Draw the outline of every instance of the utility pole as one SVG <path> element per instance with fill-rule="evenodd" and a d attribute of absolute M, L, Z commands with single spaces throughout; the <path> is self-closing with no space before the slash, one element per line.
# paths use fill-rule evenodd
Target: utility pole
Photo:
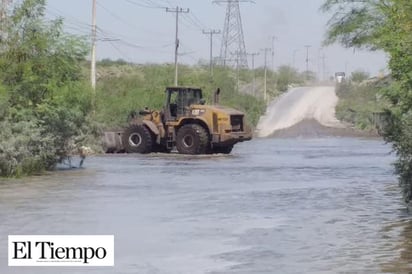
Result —
<path fill-rule="evenodd" d="M 236 60 L 235 58 L 236 66 L 236 81 L 237 91 L 239 94 L 239 89 L 240 75 L 239 77 L 240 71 L 240 58 L 241 52 L 239 51 L 235 51 L 237 52 L 231 53 L 233 55 L 231 56 L 236 55 Z"/>
<path fill-rule="evenodd" d="M 91 59 L 91 85 L 93 90 L 95 90 L 96 86 L 96 43 L 97 37 L 96 14 L 96 0 L 93 0 L 92 11 L 92 35 L 91 39 L 92 39 Z"/>
<path fill-rule="evenodd" d="M 176 13 L 176 24 L 175 43 L 175 74 L 174 85 L 177 86 L 178 86 L 178 56 L 179 42 L 178 33 L 179 17 L 179 13 L 188 13 L 189 11 L 189 9 L 184 9 L 177 6 L 175 9 L 166 8 L 166 12 L 169 12 Z"/>
<path fill-rule="evenodd" d="M 271 48 L 272 52 L 272 70 L 274 73 L 275 69 L 275 60 L 274 62 L 275 58 L 275 41 L 279 40 L 278 39 L 277 36 L 273 36 L 271 37 L 272 41 L 272 50 Z"/>
<path fill-rule="evenodd" d="M 264 60 L 265 58 L 264 65 L 264 101 L 267 102 L 267 56 L 269 51 L 270 53 L 271 49 L 272 48 L 266 48 L 261 50 L 264 52 Z"/>
<path fill-rule="evenodd" d="M 220 30 L 208 30 L 210 31 L 203 30 L 203 34 L 210 35 L 210 73 L 213 78 L 213 35 L 218 34 L 222 33 L 221 32 Z"/>
<path fill-rule="evenodd" d="M 306 51 L 306 77 L 308 81 L 309 75 L 309 48 L 312 46 L 310 45 L 305 45 Z"/>
<path fill-rule="evenodd" d="M 252 64 L 253 80 L 253 95 L 256 96 L 256 79 L 255 62 L 255 56 L 257 56 L 260 54 L 258 53 L 249 53 L 251 54 L 247 54 L 252 57 Z"/>

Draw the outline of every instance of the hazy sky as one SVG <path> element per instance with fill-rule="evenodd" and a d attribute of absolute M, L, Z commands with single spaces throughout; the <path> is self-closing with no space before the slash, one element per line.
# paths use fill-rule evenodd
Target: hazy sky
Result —
<path fill-rule="evenodd" d="M 202 33 L 202 29 L 223 29 L 226 8 L 226 4 L 214 4 L 212 0 L 97 0 L 97 25 L 99 29 L 98 36 L 97 59 L 109 58 L 116 59 L 120 58 L 137 63 L 155 63 L 164 62 L 173 63 L 174 57 L 175 16 L 171 13 L 166 13 L 165 9 L 155 7 L 176 6 L 190 9 L 190 13 L 181 16 L 179 37 L 181 45 L 179 63 L 194 64 L 200 59 L 209 60 L 209 38 Z M 272 41 L 271 37 L 276 35 L 277 39 L 275 46 L 275 67 L 285 64 L 293 66 L 293 55 L 295 55 L 295 66 L 301 71 L 305 70 L 306 46 L 311 44 L 309 69 L 318 72 L 322 66 L 319 57 L 324 53 L 326 58 L 325 62 L 328 75 L 332 74 L 337 71 L 351 71 L 361 69 L 376 75 L 381 71 L 386 69 L 386 56 L 380 52 L 371 53 L 352 49 L 344 49 L 337 45 L 332 46 L 321 49 L 327 22 L 330 16 L 319 11 L 320 6 L 325 0 L 255 0 L 256 3 L 241 3 L 241 11 L 247 52 L 257 52 L 266 47 L 271 47 Z M 90 36 L 92 0 L 48 0 L 47 15 L 52 18 L 58 16 L 64 17 L 68 32 Z M 221 36 L 217 35 L 214 44 L 214 55 L 218 57 L 220 50 Z M 262 54 L 256 58 L 256 66 L 262 66 L 264 62 Z"/>

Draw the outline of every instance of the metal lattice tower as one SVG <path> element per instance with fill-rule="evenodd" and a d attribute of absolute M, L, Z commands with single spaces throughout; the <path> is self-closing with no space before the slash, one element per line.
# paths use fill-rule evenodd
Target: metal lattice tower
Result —
<path fill-rule="evenodd" d="M 248 68 L 247 54 L 245 44 L 243 30 L 239 3 L 242 0 L 218 0 L 214 2 L 227 2 L 227 7 L 222 40 L 220 55 L 219 64 L 223 66 L 227 66 L 243 68 Z"/>

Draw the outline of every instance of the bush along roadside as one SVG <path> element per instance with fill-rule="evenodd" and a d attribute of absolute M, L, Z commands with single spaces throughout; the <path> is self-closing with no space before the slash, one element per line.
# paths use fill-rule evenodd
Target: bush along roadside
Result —
<path fill-rule="evenodd" d="M 34 174 L 53 168 L 58 162 L 69 156 L 80 140 L 78 139 L 86 125 L 88 117 L 92 107 L 91 92 L 84 80 L 81 64 L 85 59 L 87 52 L 86 45 L 82 39 L 66 34 L 62 31 L 62 20 L 48 21 L 44 20 L 45 10 L 45 0 L 24 0 L 16 6 L 12 13 L 4 20 L 9 20 L 4 37 L 0 56 L 0 176 L 18 176 Z"/>
<path fill-rule="evenodd" d="M 360 83 L 349 81 L 337 84 L 336 91 L 339 101 L 336 110 L 336 115 L 338 119 L 352 125 L 357 129 L 371 133 L 381 133 L 381 130 L 384 124 L 384 109 L 388 104 L 386 99 L 382 95 L 382 88 L 387 84 L 381 79 L 371 80 Z"/>

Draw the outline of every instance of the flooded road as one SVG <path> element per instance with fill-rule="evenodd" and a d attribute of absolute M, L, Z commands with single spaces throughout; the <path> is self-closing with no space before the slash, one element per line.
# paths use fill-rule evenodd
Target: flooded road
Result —
<path fill-rule="evenodd" d="M 183 273 L 187 274 L 208 273 L 404 273 L 412 270 L 411 224 L 409 216 L 404 210 L 399 189 L 391 166 L 394 156 L 389 154 L 390 148 L 381 141 L 344 138 L 322 138 L 318 139 L 259 139 L 236 146 L 231 156 L 132 155 L 117 155 L 87 158 L 84 169 L 58 172 L 48 176 L 15 181 L 0 182 L 0 273 Z M 115 268 L 7 268 L 6 240 L 8 234 L 115 234 Z"/>

